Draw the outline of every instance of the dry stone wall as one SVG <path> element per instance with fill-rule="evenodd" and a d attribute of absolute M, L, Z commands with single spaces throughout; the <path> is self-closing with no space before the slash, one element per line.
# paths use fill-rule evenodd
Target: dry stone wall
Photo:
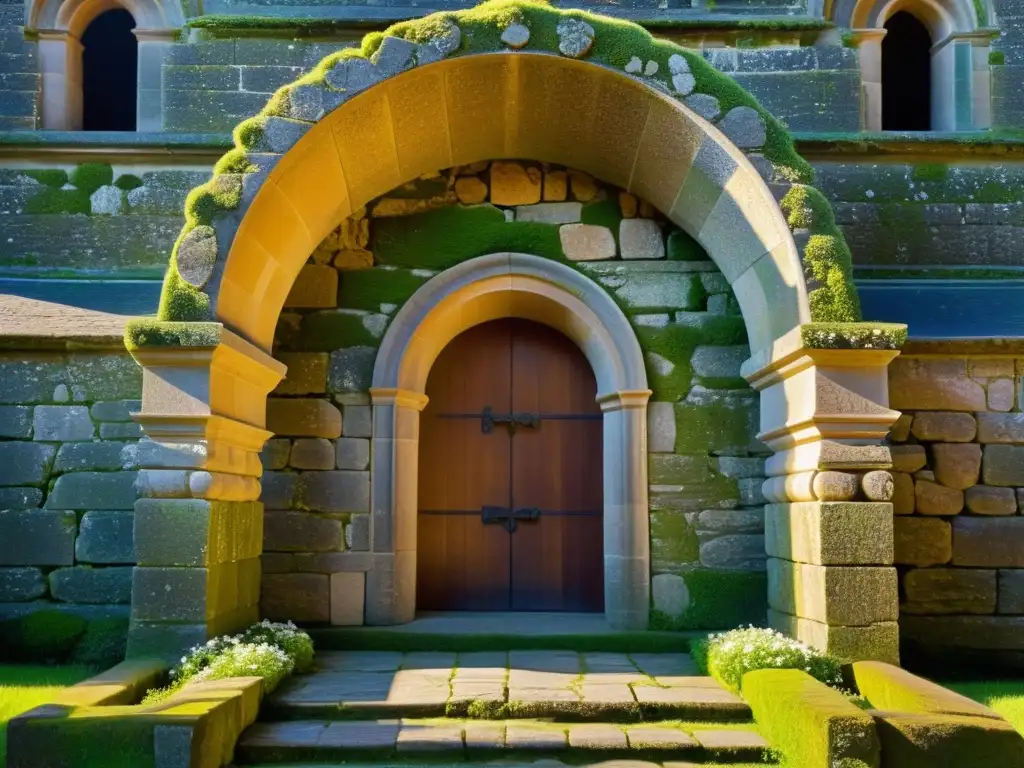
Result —
<path fill-rule="evenodd" d="M 1024 393 L 1021 388 L 1024 359 L 1008 355 L 998 357 L 910 355 L 899 356 L 890 366 L 890 403 L 903 414 L 890 433 L 894 470 L 895 562 L 900 572 L 901 638 L 921 646 L 1000 650 L 1024 659 Z"/>
<path fill-rule="evenodd" d="M 86 352 L 4 351 L 0 356 L 0 619 L 20 615 L 46 606 L 90 616 L 128 615 L 134 560 L 133 538 L 137 441 L 141 433 L 128 414 L 140 409 L 141 371 L 127 354 L 112 349 Z"/>
<path fill-rule="evenodd" d="M 727 627 L 743 621 L 765 621 L 763 458 L 767 450 L 756 441 L 757 400 L 738 372 L 748 353 L 743 322 L 728 284 L 697 243 L 672 226 L 646 202 L 569 168 L 515 161 L 493 161 L 452 169 L 398 188 L 341 223 L 310 256 L 284 305 L 273 352 L 290 370 L 268 402 L 268 428 L 277 434 L 264 451 L 263 501 L 265 508 L 262 609 L 267 617 L 357 625 L 372 608 L 364 604 L 371 563 L 370 460 L 373 429 L 368 389 L 377 348 L 395 312 L 432 276 L 466 259 L 501 251 L 527 252 L 570 264 L 603 286 L 627 313 L 645 351 L 653 397 L 649 412 L 650 484 L 655 623 L 664 627 Z"/>

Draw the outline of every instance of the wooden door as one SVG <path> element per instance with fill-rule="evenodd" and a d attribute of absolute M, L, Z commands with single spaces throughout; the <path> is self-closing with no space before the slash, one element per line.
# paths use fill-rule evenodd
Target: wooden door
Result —
<path fill-rule="evenodd" d="M 422 415 L 420 440 L 417 603 L 424 610 L 532 610 L 599 611 L 603 609 L 602 424 L 593 373 L 581 351 L 568 338 L 545 326 L 521 320 L 501 320 L 477 326 L 458 337 L 438 356 L 426 386 L 429 403 Z"/>

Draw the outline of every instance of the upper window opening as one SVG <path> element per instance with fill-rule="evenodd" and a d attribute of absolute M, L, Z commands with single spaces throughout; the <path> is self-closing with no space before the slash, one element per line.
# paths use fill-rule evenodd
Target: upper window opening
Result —
<path fill-rule="evenodd" d="M 896 131 L 926 131 L 931 129 L 931 55 L 932 39 L 926 27 L 912 14 L 901 11 L 889 18 L 885 25 L 887 32 L 882 41 L 882 129 Z"/>
<path fill-rule="evenodd" d="M 136 131 L 137 70 L 137 41 L 132 31 L 136 22 L 127 10 L 115 9 L 103 13 L 94 19 L 81 37 L 82 49 L 83 129 L 87 131 Z"/>

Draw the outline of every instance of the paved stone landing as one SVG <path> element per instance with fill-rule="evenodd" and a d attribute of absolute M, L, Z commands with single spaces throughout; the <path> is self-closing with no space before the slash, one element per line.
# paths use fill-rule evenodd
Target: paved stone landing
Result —
<path fill-rule="evenodd" d="M 355 651 L 318 653 L 319 672 L 289 680 L 265 702 L 265 711 L 286 719 L 317 718 L 339 720 L 451 716 L 492 719 L 554 717 L 570 720 L 603 720 L 628 721 L 667 718 L 710 721 L 750 720 L 748 705 L 709 677 L 698 676 L 689 654 L 578 653 L 563 651 L 512 651 L 457 653 L 420 652 L 414 653 Z"/>
<path fill-rule="evenodd" d="M 548 723 L 505 721 L 454 721 L 379 720 L 373 721 L 298 721 L 255 724 L 244 733 L 236 751 L 239 762 L 265 763 L 302 760 L 357 760 L 368 757 L 432 755 L 459 760 L 498 754 L 519 755 L 526 753 L 549 755 L 571 753 L 575 763 L 582 758 L 649 757 L 662 761 L 678 759 L 732 761 L 759 761 L 766 755 L 767 742 L 749 726 L 726 729 L 711 727 L 705 729 L 668 724 Z M 673 768 L 687 765 L 672 762 Z"/>

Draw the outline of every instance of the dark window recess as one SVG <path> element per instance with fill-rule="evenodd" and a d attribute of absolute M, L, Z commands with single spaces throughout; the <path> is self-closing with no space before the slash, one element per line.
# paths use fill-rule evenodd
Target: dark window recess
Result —
<path fill-rule="evenodd" d="M 882 41 L 882 130 L 901 131 L 925 131 L 931 129 L 931 37 L 924 25 L 909 13 L 901 11 L 893 15 L 885 24 L 886 34 Z"/>
<path fill-rule="evenodd" d="M 136 131 L 137 76 L 137 42 L 132 30 L 136 23 L 128 11 L 118 9 L 105 12 L 92 21 L 82 36 L 83 52 L 83 129 L 87 131 Z"/>

